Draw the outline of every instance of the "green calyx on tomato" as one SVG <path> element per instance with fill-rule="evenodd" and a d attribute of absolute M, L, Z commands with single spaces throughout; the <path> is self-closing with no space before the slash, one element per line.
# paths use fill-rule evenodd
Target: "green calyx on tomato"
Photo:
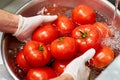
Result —
<path fill-rule="evenodd" d="M 101 43 L 101 36 L 100 32 L 97 28 L 90 24 L 85 24 L 87 25 L 81 25 L 75 28 L 72 32 L 72 36 L 76 41 L 78 46 L 78 50 L 83 53 L 87 50 L 91 48 L 95 48 L 97 50 L 99 47 Z"/>
<path fill-rule="evenodd" d="M 81 37 L 84 38 L 88 37 L 88 33 L 86 32 L 84 32 L 80 31 L 81 35 L 82 33 Z"/>
<path fill-rule="evenodd" d="M 52 42 L 50 46 L 51 54 L 55 59 L 61 60 L 65 60 L 72 59 L 76 53 L 77 51 L 77 45 L 75 39 L 71 37 L 61 37 L 57 39 Z"/>
<path fill-rule="evenodd" d="M 44 66 L 50 61 L 50 56 L 51 58 L 50 53 L 51 52 L 48 52 L 46 45 L 43 44 L 43 43 L 35 41 L 29 41 L 24 47 L 24 54 L 25 58 L 31 66 L 35 67 L 39 67 Z"/>
<path fill-rule="evenodd" d="M 60 37 L 58 40 L 58 42 L 63 42 L 64 41 L 64 37 Z"/>
<path fill-rule="evenodd" d="M 40 45 L 39 49 L 42 53 L 44 50 L 43 45 Z"/>

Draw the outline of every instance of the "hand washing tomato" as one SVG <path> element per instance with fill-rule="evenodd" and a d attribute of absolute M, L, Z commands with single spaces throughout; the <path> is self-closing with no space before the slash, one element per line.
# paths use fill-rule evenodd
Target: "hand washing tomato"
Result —
<path fill-rule="evenodd" d="M 90 60 L 90 64 L 92 65 L 91 70 L 93 70 L 92 66 L 93 67 L 99 68 L 103 68 L 107 66 L 113 61 L 114 57 L 114 53 L 112 49 L 108 46 L 102 46 L 101 43 L 104 38 L 109 37 L 110 37 L 110 31 L 107 26 L 103 23 L 101 22 L 97 22 L 96 19 L 98 16 L 96 18 L 96 13 L 93 9 L 86 5 L 79 5 L 74 8 L 70 8 L 68 11 L 68 6 L 66 9 L 66 6 L 63 10 L 59 10 L 62 11 L 67 10 L 67 13 L 64 14 L 66 15 L 60 13 L 58 14 L 58 18 L 55 22 L 51 23 L 46 23 L 41 26 L 37 29 L 35 30 L 32 36 L 32 40 L 26 43 L 23 48 L 22 52 L 17 55 L 16 60 L 16 61 L 20 68 L 24 69 L 23 70 L 27 69 L 28 72 L 27 75 L 26 79 L 29 80 L 49 80 L 49 79 L 60 75 L 63 73 L 66 66 L 69 62 L 77 57 L 82 55 L 86 51 L 91 48 L 93 48 L 97 51 L 94 57 Z M 56 5 L 55 7 L 52 7 L 52 10 L 55 10 Z M 46 9 L 47 11 L 47 6 Z M 63 7 L 58 7 L 61 8 Z"/>

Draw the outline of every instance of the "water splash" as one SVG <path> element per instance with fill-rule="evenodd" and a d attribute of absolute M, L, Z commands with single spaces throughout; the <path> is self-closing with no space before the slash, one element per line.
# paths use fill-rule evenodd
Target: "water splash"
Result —
<path fill-rule="evenodd" d="M 111 33 L 111 37 L 107 38 L 104 40 L 103 40 L 102 44 L 105 45 L 111 46 L 111 48 L 116 50 L 120 50 L 120 28 L 116 27 L 115 26 L 115 21 L 117 13 L 118 7 L 120 0 L 116 0 L 115 5 L 115 9 L 112 22 L 110 23 L 112 24 L 107 27 L 110 29 Z"/>

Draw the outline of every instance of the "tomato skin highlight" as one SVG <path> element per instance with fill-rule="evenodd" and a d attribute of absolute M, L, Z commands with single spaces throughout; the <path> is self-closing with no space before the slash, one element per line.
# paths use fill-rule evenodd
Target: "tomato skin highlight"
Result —
<path fill-rule="evenodd" d="M 52 68 L 48 67 L 44 67 L 40 68 L 36 68 L 30 69 L 27 75 L 27 80 L 50 80 L 48 79 L 53 78 L 57 76 L 55 72 Z"/>
<path fill-rule="evenodd" d="M 111 34 L 109 29 L 107 25 L 107 24 L 100 22 L 96 22 L 92 25 L 96 27 L 97 27 L 100 32 L 101 32 L 102 38 L 106 38 L 110 36 L 110 34 Z"/>
<path fill-rule="evenodd" d="M 90 60 L 90 62 L 94 67 L 99 68 L 103 68 L 107 66 L 113 61 L 114 57 L 114 53 L 112 49 L 108 46 L 102 46 L 96 53 L 94 57 Z"/>
<path fill-rule="evenodd" d="M 24 56 L 23 49 L 19 51 L 16 57 L 16 62 L 21 69 L 26 72 L 30 69 L 32 68 L 26 60 Z"/>
<path fill-rule="evenodd" d="M 73 22 L 74 22 L 78 24 L 84 25 L 85 24 L 93 24 L 96 20 L 96 14 L 94 10 L 88 6 L 84 5 L 78 5 L 80 6 L 76 6 L 73 10 L 72 12 L 72 16 Z"/>
<path fill-rule="evenodd" d="M 74 39 L 75 38 L 69 37 L 61 37 L 57 39 L 52 42 L 50 46 L 51 50 L 51 52 L 52 56 L 56 59 L 63 60 L 65 60 L 73 58 L 76 53 L 77 49 L 76 43 Z"/>
<path fill-rule="evenodd" d="M 96 50 L 100 47 L 102 38 L 101 35 L 100 31 L 95 27 L 92 25 L 88 24 L 86 25 L 82 25 L 75 28 L 72 32 L 72 37 L 76 40 L 79 51 L 83 53 L 89 49 L 91 48 L 95 48 Z"/>
<path fill-rule="evenodd" d="M 43 66 L 47 64 L 50 60 L 51 59 L 51 55 L 49 51 L 48 52 L 47 48 L 43 43 L 35 41 L 30 41 L 27 43 L 26 44 L 24 47 L 24 54 L 25 58 L 29 63 L 31 66 L 36 67 Z"/>
<path fill-rule="evenodd" d="M 71 33 L 74 28 L 74 24 L 73 24 L 72 20 L 71 20 L 66 16 L 61 15 L 57 17 L 59 18 L 55 21 L 57 22 L 55 22 L 59 32 L 60 32 L 60 35 L 66 35 L 70 33 Z"/>
<path fill-rule="evenodd" d="M 58 37 L 58 31 L 56 27 L 51 24 L 47 24 L 45 25 L 40 27 L 34 32 L 32 36 L 32 40 L 33 40 L 44 43 L 45 44 L 47 44 L 51 42 Z"/>

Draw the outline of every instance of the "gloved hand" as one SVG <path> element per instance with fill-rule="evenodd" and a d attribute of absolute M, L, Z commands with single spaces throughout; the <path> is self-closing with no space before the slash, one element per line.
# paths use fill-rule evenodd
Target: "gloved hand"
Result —
<path fill-rule="evenodd" d="M 64 71 L 61 75 L 66 74 L 70 74 L 73 78 L 75 80 L 88 80 L 89 75 L 90 71 L 90 70 L 86 65 L 85 67 L 85 63 L 93 57 L 95 53 L 95 49 L 90 49 L 83 54 L 83 55 L 78 57 L 69 63 L 66 67 Z"/>
<path fill-rule="evenodd" d="M 20 15 L 19 16 L 18 28 L 17 31 L 13 34 L 16 38 L 17 37 L 18 40 L 24 41 L 30 38 L 30 37 L 33 32 L 40 24 L 44 23 L 51 22 L 57 19 L 57 15 L 49 16 L 51 15 L 39 15 L 31 17 L 24 17 Z"/>

